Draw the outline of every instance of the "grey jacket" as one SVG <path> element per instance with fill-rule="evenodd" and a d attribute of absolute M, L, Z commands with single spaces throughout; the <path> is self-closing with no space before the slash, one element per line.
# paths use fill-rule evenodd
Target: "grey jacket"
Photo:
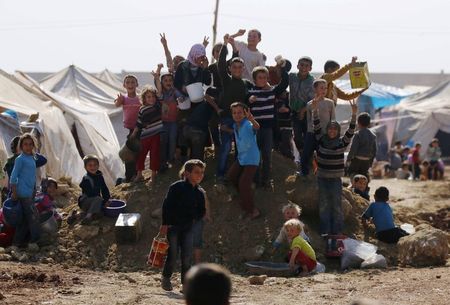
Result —
<path fill-rule="evenodd" d="M 352 141 L 350 150 L 347 159 L 349 161 L 355 158 L 359 158 L 365 160 L 370 160 L 372 163 L 377 151 L 376 140 L 376 136 L 369 128 L 364 128 L 357 131 L 354 136 Z"/>

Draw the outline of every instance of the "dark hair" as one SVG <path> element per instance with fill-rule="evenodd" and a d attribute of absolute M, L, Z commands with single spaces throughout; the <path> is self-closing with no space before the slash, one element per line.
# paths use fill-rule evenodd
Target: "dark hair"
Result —
<path fill-rule="evenodd" d="M 223 45 L 223 43 L 217 43 L 217 45 L 216 43 L 212 49 L 212 54 L 214 57 L 214 53 L 217 48 L 219 50 L 217 50 L 219 53 Z"/>
<path fill-rule="evenodd" d="M 316 79 L 315 81 L 314 79 L 313 86 L 315 88 L 317 88 L 319 84 L 324 83 L 326 85 L 327 85 L 327 81 L 324 79 Z"/>
<path fill-rule="evenodd" d="M 326 72 L 331 69 L 332 70 L 339 69 L 340 66 L 336 61 L 332 60 L 327 60 L 324 66 L 324 72 Z"/>
<path fill-rule="evenodd" d="M 86 166 L 88 162 L 92 161 L 96 161 L 98 165 L 99 163 L 99 159 L 96 155 L 92 154 L 87 154 L 89 155 L 84 156 L 83 160 L 84 166 Z"/>
<path fill-rule="evenodd" d="M 423 166 L 429 166 L 429 162 L 426 160 L 425 159 L 422 163 Z"/>
<path fill-rule="evenodd" d="M 364 127 L 368 127 L 369 126 L 371 121 L 371 117 L 369 113 L 365 112 L 363 112 L 359 114 L 357 120 L 358 124 L 359 124 Z"/>
<path fill-rule="evenodd" d="M 229 272 L 224 268 L 216 264 L 204 263 L 192 267 L 187 274 L 184 288 L 185 288 L 184 292 L 186 303 L 190 305 L 228 305 L 232 287 Z"/>
<path fill-rule="evenodd" d="M 123 83 L 125 83 L 127 79 L 133 79 L 135 80 L 137 85 L 138 85 L 138 80 L 136 76 L 132 74 L 128 74 L 126 75 L 125 75 L 123 79 Z"/>
<path fill-rule="evenodd" d="M 302 57 L 298 60 L 298 64 L 302 61 L 308 62 L 312 67 L 313 62 L 311 58 L 307 56 L 304 56 Z"/>
<path fill-rule="evenodd" d="M 395 146 L 398 145 L 402 145 L 402 141 L 396 141 L 394 144 Z"/>
<path fill-rule="evenodd" d="M 202 161 L 198 159 L 192 159 L 187 161 L 186 161 L 182 167 L 179 172 L 179 176 L 180 178 L 184 178 L 185 172 L 187 172 L 191 173 L 194 167 L 197 166 L 203 169 L 206 167 L 206 164 Z"/>
<path fill-rule="evenodd" d="M 389 200 L 389 190 L 385 187 L 381 186 L 383 187 L 379 187 L 375 192 L 374 197 L 376 201 L 378 201 L 385 202 Z"/>
<path fill-rule="evenodd" d="M 18 145 L 19 144 L 20 136 L 16 136 L 11 140 L 10 145 L 11 153 L 14 154 L 16 154 Z"/>
<path fill-rule="evenodd" d="M 235 102 L 230 105 L 230 109 L 236 108 L 237 107 L 241 107 L 245 110 L 248 110 L 249 109 L 247 105 L 241 102 Z"/>
<path fill-rule="evenodd" d="M 20 149 L 22 149 L 23 143 L 24 141 L 28 139 L 32 141 L 33 142 L 33 146 L 36 147 L 36 139 L 33 135 L 29 133 L 26 133 L 24 134 L 20 137 L 18 145 L 19 145 Z"/>
<path fill-rule="evenodd" d="M 261 39 L 262 35 L 260 31 L 256 29 L 250 29 L 248 33 L 252 32 L 253 31 L 257 33 L 258 34 L 258 38 Z"/>
<path fill-rule="evenodd" d="M 269 73 L 268 69 L 264 66 L 259 66 L 255 67 L 252 71 L 252 76 L 253 80 L 256 80 L 256 76 L 260 73 L 267 73 L 265 74 L 269 75 Z"/>

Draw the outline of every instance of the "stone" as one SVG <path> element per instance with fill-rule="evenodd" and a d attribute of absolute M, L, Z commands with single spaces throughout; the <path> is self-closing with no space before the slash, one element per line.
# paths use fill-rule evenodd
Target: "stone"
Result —
<path fill-rule="evenodd" d="M 446 233 L 438 229 L 430 227 L 424 227 L 418 226 L 416 233 L 402 238 L 398 241 L 399 257 L 399 263 L 404 266 L 408 265 L 418 267 L 441 265 L 445 265 L 448 256 L 449 250 L 447 235 Z"/>
<path fill-rule="evenodd" d="M 0 253 L 0 261 L 10 261 L 12 260 L 12 256 L 8 254 L 4 253 Z"/>
<path fill-rule="evenodd" d="M 257 276 L 256 275 L 248 277 L 248 280 L 251 285 L 263 285 L 266 279 L 267 279 L 267 275 L 259 275 Z"/>
<path fill-rule="evenodd" d="M 155 209 L 153 212 L 152 210 L 151 217 L 159 219 L 162 217 L 162 208 L 159 208 Z"/>
<path fill-rule="evenodd" d="M 6 249 L 2 247 L 0 247 L 0 254 L 2 254 L 6 253 Z"/>
<path fill-rule="evenodd" d="M 78 238 L 84 241 L 91 239 L 99 234 L 99 227 L 95 226 L 85 225 L 76 225 L 73 230 L 73 234 Z"/>
<path fill-rule="evenodd" d="M 243 256 L 244 260 L 251 261 L 255 261 L 259 260 L 262 256 L 265 250 L 265 247 L 261 245 L 259 245 L 248 249 L 244 251 Z"/>

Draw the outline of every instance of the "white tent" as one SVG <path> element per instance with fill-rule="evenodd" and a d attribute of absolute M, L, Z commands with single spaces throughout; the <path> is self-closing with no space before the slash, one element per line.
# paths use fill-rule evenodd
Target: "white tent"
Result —
<path fill-rule="evenodd" d="M 90 154 L 96 154 L 100 159 L 100 168 L 108 185 L 113 185 L 118 177 L 123 176 L 124 170 L 123 164 L 118 155 L 119 149 L 119 145 L 112 125 L 107 112 L 94 105 L 83 103 L 78 99 L 70 100 L 48 91 L 42 88 L 28 76 L 20 71 L 15 74 L 21 82 L 36 93 L 49 98 L 64 111 L 66 122 L 72 129 L 79 143 L 80 149 L 83 155 Z"/>
<path fill-rule="evenodd" d="M 96 77 L 100 79 L 121 91 L 123 91 L 123 83 L 121 79 L 115 74 L 109 70 L 107 69 L 106 69 L 101 72 L 96 74 Z"/>
<path fill-rule="evenodd" d="M 397 141 L 401 141 L 405 143 L 421 142 L 423 147 L 427 147 L 433 138 L 438 134 L 448 135 L 445 141 L 441 141 L 441 145 L 450 142 L 450 79 L 428 90 L 421 94 L 406 99 L 394 106 L 383 109 L 381 116 L 388 128 L 387 134 L 392 134 L 393 136 L 391 143 Z"/>
<path fill-rule="evenodd" d="M 110 118 L 115 136 L 105 131 L 101 131 L 101 134 L 115 145 L 121 145 L 125 142 L 128 131 L 123 126 L 123 117 L 121 108 L 116 108 L 113 100 L 117 97 L 118 89 L 89 73 L 73 65 L 66 68 L 43 79 L 40 83 L 42 88 L 65 98 L 72 102 L 77 109 L 81 111 L 86 110 L 84 114 L 87 115 L 95 109 L 107 114 Z"/>
<path fill-rule="evenodd" d="M 22 117 L 37 113 L 39 113 L 38 127 L 42 132 L 42 136 L 40 139 L 42 145 L 41 149 L 41 153 L 47 157 L 48 161 L 45 171 L 53 177 L 58 178 L 65 176 L 71 176 L 75 181 L 80 180 L 84 172 L 83 163 L 77 149 L 69 127 L 61 109 L 52 104 L 49 99 L 35 93 L 25 86 L 12 76 L 1 70 L 0 71 L 0 106 L 9 109 L 16 111 Z M 18 129 L 15 130 L 7 126 L 5 121 L 1 121 L 2 134 L 0 136 L 2 139 L 2 147 L 9 153 L 9 142 L 14 133 L 20 133 Z M 12 131 L 7 133 L 5 129 Z"/>

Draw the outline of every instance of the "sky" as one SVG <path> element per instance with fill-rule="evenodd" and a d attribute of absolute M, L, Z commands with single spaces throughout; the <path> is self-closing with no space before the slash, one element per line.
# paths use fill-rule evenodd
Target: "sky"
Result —
<path fill-rule="evenodd" d="M 218 41 L 222 40 L 225 33 L 235 33 L 239 28 L 247 29 L 258 28 L 262 33 L 262 40 L 258 48 L 267 55 L 269 64 L 274 62 L 273 58 L 280 54 L 296 63 L 299 57 L 307 55 L 313 58 L 313 71 L 321 71 L 326 60 L 333 59 L 341 63 L 348 63 L 354 54 L 367 63 L 371 72 L 437 73 L 450 71 L 450 18 L 450 0 L 332 0 L 220 0 L 218 22 Z M 216 0 L 75 0 L 0 0 L 0 69 L 11 73 L 17 70 L 32 72 L 48 72 L 57 71 L 74 64 L 90 72 L 97 72 L 107 68 L 114 72 L 127 71 L 148 71 L 154 69 L 158 63 L 165 61 L 159 33 L 165 32 L 172 53 L 186 56 L 191 46 L 201 41 L 206 34 L 212 40 L 213 13 Z M 206 49 L 210 55 L 212 43 Z"/>

